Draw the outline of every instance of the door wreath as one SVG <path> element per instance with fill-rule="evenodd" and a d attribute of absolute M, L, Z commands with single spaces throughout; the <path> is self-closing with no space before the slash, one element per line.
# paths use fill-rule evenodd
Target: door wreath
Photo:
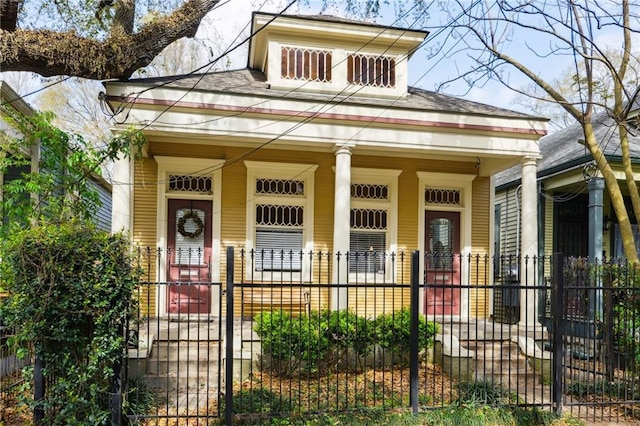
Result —
<path fill-rule="evenodd" d="M 178 222 L 178 232 L 183 236 L 189 238 L 194 238 L 199 237 L 202 233 L 204 229 L 204 225 L 198 214 L 192 210 L 183 215 Z M 190 219 L 193 221 L 197 228 L 193 231 L 187 231 L 185 228 L 186 221 Z"/>

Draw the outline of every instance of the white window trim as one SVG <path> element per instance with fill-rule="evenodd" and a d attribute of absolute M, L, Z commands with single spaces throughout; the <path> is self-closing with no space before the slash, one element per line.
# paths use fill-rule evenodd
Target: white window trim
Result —
<path fill-rule="evenodd" d="M 419 180 L 418 191 L 418 213 L 419 217 L 418 244 L 420 252 L 424 254 L 425 240 L 425 211 L 448 211 L 460 213 L 460 251 L 464 258 L 471 253 L 472 241 L 471 229 L 472 211 L 472 184 L 477 175 L 416 171 Z M 460 205 L 429 204 L 425 202 L 425 191 L 427 187 L 432 188 L 453 189 L 461 191 L 461 201 Z M 469 290 L 465 287 L 469 284 L 467 274 L 461 274 L 461 295 L 460 318 L 467 318 L 469 311 Z M 420 280 L 424 285 L 424 255 L 420 255 Z M 424 312 L 424 290 L 421 286 L 420 292 L 421 312 Z"/>
<path fill-rule="evenodd" d="M 319 165 L 311 164 L 268 162 L 248 161 L 243 161 L 247 169 L 246 196 L 246 269 L 249 280 L 259 279 L 265 276 L 268 280 L 283 281 L 299 281 L 303 278 L 308 276 L 311 267 L 308 254 L 313 250 L 314 209 L 315 189 L 315 171 Z M 255 247 L 255 236 L 256 226 L 255 212 L 256 204 L 263 204 L 297 205 L 304 207 L 303 222 L 303 255 L 301 272 L 281 271 L 271 271 L 263 273 L 253 270 L 250 253 Z M 304 181 L 305 196 L 298 196 L 260 195 L 255 194 L 255 183 L 257 178 L 297 180 Z"/>
<path fill-rule="evenodd" d="M 211 278 L 212 282 L 221 282 L 221 217 L 222 167 L 226 160 L 181 157 L 155 156 L 154 158 L 158 165 L 157 178 L 157 247 L 163 248 L 161 267 L 155 272 L 159 282 L 166 282 L 166 259 L 168 203 L 168 199 L 212 200 L 212 253 Z M 212 180 L 212 194 L 192 192 L 168 192 L 168 180 L 171 174 L 210 176 Z M 156 286 L 156 315 L 166 315 L 166 289 L 162 286 Z M 219 292 L 212 290 L 211 314 L 218 312 L 219 302 Z"/>
<path fill-rule="evenodd" d="M 360 208 L 382 209 L 387 210 L 386 254 L 398 254 L 397 235 L 398 203 L 398 178 L 403 170 L 387 169 L 361 168 L 351 168 L 351 185 L 358 184 L 387 185 L 389 197 L 388 200 L 364 200 L 351 198 L 351 209 Z M 349 282 L 363 281 L 372 282 L 375 280 L 380 280 L 380 275 L 376 273 L 353 273 L 349 272 Z M 386 273 L 383 279 L 387 281 L 396 275 L 397 270 L 393 270 L 394 265 L 397 269 L 398 262 L 393 262 L 390 255 L 385 261 L 385 269 Z"/>

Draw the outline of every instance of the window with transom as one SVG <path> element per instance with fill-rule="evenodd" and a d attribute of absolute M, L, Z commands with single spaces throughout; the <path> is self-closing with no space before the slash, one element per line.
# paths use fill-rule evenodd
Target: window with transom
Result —
<path fill-rule="evenodd" d="M 395 237 L 397 200 L 397 178 L 399 171 L 364 169 L 354 168 L 352 173 L 350 222 L 350 239 L 349 270 L 351 279 L 357 281 L 363 276 L 374 274 L 385 274 L 390 266 L 391 253 L 396 249 Z"/>
<path fill-rule="evenodd" d="M 259 273 L 300 273 L 304 267 L 304 253 L 310 245 L 311 214 L 312 210 L 313 173 L 317 166 L 279 163 L 267 163 L 247 161 L 248 175 L 247 193 L 248 197 L 248 236 L 248 246 L 252 251 L 252 271 Z"/>

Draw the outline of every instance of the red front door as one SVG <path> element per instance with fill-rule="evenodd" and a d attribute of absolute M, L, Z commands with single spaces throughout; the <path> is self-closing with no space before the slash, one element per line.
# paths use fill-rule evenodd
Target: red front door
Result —
<path fill-rule="evenodd" d="M 426 285 L 425 298 L 425 314 L 460 315 L 460 309 L 460 226 L 460 212 L 449 212 L 427 211 L 425 215 L 426 230 L 425 241 L 425 281 Z"/>
<path fill-rule="evenodd" d="M 167 275 L 169 283 L 168 290 L 167 309 L 170 313 L 193 314 L 205 314 L 210 313 L 211 299 L 211 282 L 210 273 L 212 238 L 211 230 L 212 202 L 203 200 L 182 200 L 170 199 L 168 203 L 168 252 Z"/>

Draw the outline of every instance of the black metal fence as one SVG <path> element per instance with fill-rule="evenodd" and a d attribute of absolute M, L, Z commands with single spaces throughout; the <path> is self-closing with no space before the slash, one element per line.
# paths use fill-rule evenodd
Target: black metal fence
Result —
<path fill-rule="evenodd" d="M 325 253 L 307 254 L 296 259 L 283 253 L 250 253 L 230 248 L 224 262 L 225 282 L 202 281 L 200 274 L 185 274 L 192 281 L 160 283 L 154 278 L 166 265 L 162 250 L 141 252 L 141 263 L 149 274 L 137 293 L 140 309 L 131 325 L 123 381 L 125 385 L 123 415 L 144 424 L 206 424 L 217 419 L 226 424 L 264 416 L 293 416 L 305 413 L 343 412 L 371 407 L 420 411 L 471 398 L 477 403 L 542 407 L 559 412 L 565 410 L 587 420 L 623 421 L 640 416 L 640 270 L 623 262 L 591 262 L 584 259 L 503 257 L 499 259 L 473 255 L 411 254 L 382 255 L 370 253 L 348 256 Z M 207 313 L 195 308 L 204 296 L 209 298 Z M 347 282 L 335 285 L 336 277 L 346 277 Z"/>

